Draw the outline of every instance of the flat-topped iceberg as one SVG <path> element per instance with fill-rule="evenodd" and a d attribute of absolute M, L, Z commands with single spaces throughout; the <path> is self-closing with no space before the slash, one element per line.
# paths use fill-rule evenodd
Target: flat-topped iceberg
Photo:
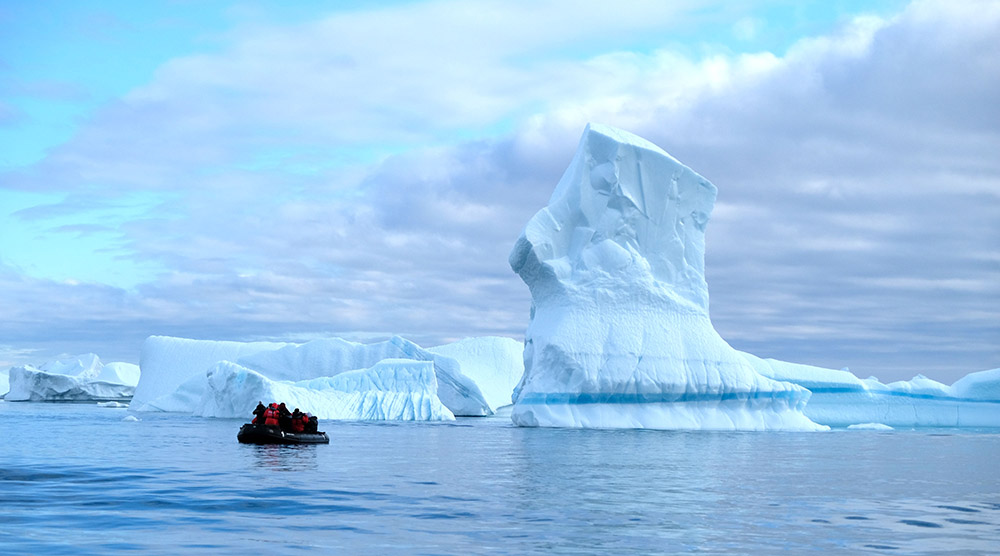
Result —
<path fill-rule="evenodd" d="M 743 357 L 761 374 L 773 379 L 798 384 L 813 393 L 804 411 L 807 416 L 817 423 L 837 427 L 874 423 L 895 427 L 1000 427 L 1000 369 L 971 373 L 949 386 L 919 375 L 911 380 L 884 384 L 873 378 L 861 379 L 847 370 L 835 370 L 756 357 L 743 352 Z"/>
<path fill-rule="evenodd" d="M 91 353 L 69 358 L 50 361 L 37 368 L 30 365 L 12 367 L 8 372 L 9 390 L 3 398 L 9 401 L 79 401 L 102 400 L 127 400 L 132 397 L 140 377 L 139 367 L 133 364 L 118 362 L 103 364 L 97 355 Z"/>
<path fill-rule="evenodd" d="M 435 395 L 453 415 L 474 416 L 490 415 L 492 411 L 475 382 L 463 374 L 457 360 L 432 353 L 401 337 L 394 337 L 384 342 L 362 344 L 335 338 L 312 341 L 304 344 L 285 344 L 218 342 L 153 336 L 147 339 L 142 349 L 143 378 L 131 408 L 140 411 L 154 411 L 195 412 L 208 386 L 207 373 L 220 362 L 227 362 L 252 371 L 271 381 L 288 381 L 297 383 L 375 367 L 381 360 L 400 359 L 430 362 L 435 376 Z M 413 384 L 414 391 L 424 391 L 425 384 Z M 368 418 L 359 413 L 358 419 Z"/>
<path fill-rule="evenodd" d="M 332 377 L 321 377 L 298 382 L 273 380 L 251 369 L 229 362 L 219 362 L 204 375 L 206 386 L 193 414 L 201 416 L 233 418 L 247 417 L 259 401 L 280 400 L 290 408 L 303 408 L 321 419 L 376 420 L 412 420 L 431 421 L 454 420 L 454 416 L 441 402 L 437 395 L 438 387 L 433 362 L 386 358 L 369 369 L 345 372 Z"/>
<path fill-rule="evenodd" d="M 143 343 L 140 354 L 141 379 L 138 384 L 132 402 L 132 409 L 141 408 L 152 400 L 172 393 L 189 378 L 196 374 L 203 373 L 219 361 L 235 361 L 242 357 L 265 351 L 272 351 L 291 344 L 285 343 L 257 342 L 210 341 L 160 336 L 150 336 Z M 185 411 L 183 408 L 172 411 Z"/>
<path fill-rule="evenodd" d="M 512 404 L 512 392 L 524 373 L 523 352 L 523 343 L 509 338 L 501 337 L 474 337 L 427 349 L 431 352 L 452 358 L 459 362 L 463 374 L 472 379 L 478 386 L 490 407 L 494 409 Z"/>
<path fill-rule="evenodd" d="M 751 430 L 815 430 L 823 428 L 802 414 L 811 393 L 803 387 L 763 377 L 717 334 L 709 319 L 707 286 L 704 277 L 704 232 L 715 201 L 716 187 L 648 141 L 617 129 L 591 124 L 586 128 L 573 161 L 560 180 L 548 204 L 529 221 L 511 253 L 509 263 L 531 290 L 532 304 L 524 351 L 525 373 L 514 394 L 513 422 L 523 426 Z"/>
<path fill-rule="evenodd" d="M 485 416 L 493 413 L 475 382 L 463 373 L 461 366 L 455 359 L 433 353 L 402 337 L 395 336 L 386 341 L 369 344 L 358 343 L 336 338 L 317 340 L 300 345 L 287 346 L 277 350 L 262 352 L 238 359 L 237 363 L 271 378 L 287 380 L 299 380 L 336 375 L 343 372 L 369 368 L 386 359 L 406 359 L 431 362 L 436 376 L 438 396 L 454 415 L 469 416 Z"/>

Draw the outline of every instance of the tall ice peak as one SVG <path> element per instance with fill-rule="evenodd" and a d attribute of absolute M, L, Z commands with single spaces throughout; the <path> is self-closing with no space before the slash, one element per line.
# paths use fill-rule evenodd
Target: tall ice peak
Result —
<path fill-rule="evenodd" d="M 763 377 L 717 334 L 709 320 L 707 287 L 704 276 L 704 232 L 718 191 L 712 184 L 651 143 L 632 134 L 595 123 L 586 128 L 574 158 L 557 185 L 548 205 L 529 221 L 510 254 L 510 265 L 528 285 L 532 295 L 531 320 L 525 337 L 524 374 L 514 394 L 513 422 L 526 426 L 658 428 L 673 429 L 820 429 L 801 412 L 810 393 L 800 386 Z"/>
<path fill-rule="evenodd" d="M 652 143 L 628 132 L 600 124 L 589 124 L 585 130 L 573 159 L 556 187 L 548 205 L 531 220 L 511 254 L 510 263 L 515 272 L 537 272 L 531 267 L 541 264 L 540 272 L 551 272 L 558 283 L 584 284 L 603 280 L 649 280 L 648 290 L 691 309 L 708 313 L 708 294 L 704 276 L 704 232 L 716 198 L 716 187 Z"/>

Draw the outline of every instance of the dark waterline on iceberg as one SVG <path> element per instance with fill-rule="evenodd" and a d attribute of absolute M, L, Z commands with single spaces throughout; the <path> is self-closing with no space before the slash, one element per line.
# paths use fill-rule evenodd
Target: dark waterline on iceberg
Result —
<path fill-rule="evenodd" d="M 153 554 L 258 552 L 380 554 L 636 554 L 693 552 L 721 554 L 827 552 L 917 554 L 953 553 L 988 554 L 1000 546 L 1000 430 L 835 431 L 824 433 L 718 433 L 528 429 L 515 428 L 504 417 L 468 419 L 442 424 L 396 423 L 323 423 L 332 443 L 327 446 L 257 446 L 237 444 L 238 421 L 139 413 L 139 422 L 124 421 L 126 410 L 77 404 L 0 403 L 5 435 L 0 451 L 0 546 L 15 554 Z"/>

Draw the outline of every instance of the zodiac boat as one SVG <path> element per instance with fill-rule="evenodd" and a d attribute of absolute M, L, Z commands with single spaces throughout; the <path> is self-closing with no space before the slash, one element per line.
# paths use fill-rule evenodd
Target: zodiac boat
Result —
<path fill-rule="evenodd" d="M 237 438 L 240 443 L 255 444 L 329 444 L 329 438 L 325 432 L 307 433 L 300 433 L 283 431 L 277 426 L 260 425 L 247 423 L 241 426 Z"/>

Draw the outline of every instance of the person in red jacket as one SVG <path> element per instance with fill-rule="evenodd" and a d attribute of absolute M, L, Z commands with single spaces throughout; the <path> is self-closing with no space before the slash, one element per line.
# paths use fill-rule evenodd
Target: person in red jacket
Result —
<path fill-rule="evenodd" d="M 279 412 L 277 404 L 272 402 L 265 410 L 263 414 L 264 418 L 264 424 L 268 426 L 279 426 Z"/>
<path fill-rule="evenodd" d="M 299 408 L 295 408 L 292 414 L 291 419 L 291 424 L 292 432 L 301 433 L 305 431 L 305 414 L 300 412 Z"/>

